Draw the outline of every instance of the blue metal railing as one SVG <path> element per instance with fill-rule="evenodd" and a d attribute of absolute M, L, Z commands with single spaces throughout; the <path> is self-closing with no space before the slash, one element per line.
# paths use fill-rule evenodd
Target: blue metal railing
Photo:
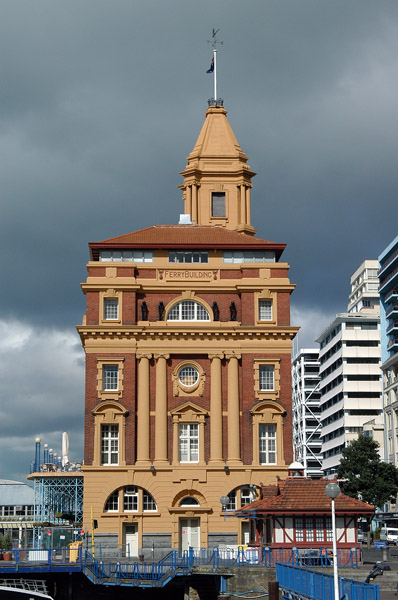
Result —
<path fill-rule="evenodd" d="M 283 564 L 276 564 L 276 577 L 282 590 L 282 595 L 285 592 L 293 593 L 312 600 L 322 600 L 334 598 L 334 582 L 332 574 L 319 572 L 295 566 Z M 379 586 L 367 584 L 357 581 L 341 577 L 339 577 L 339 597 L 341 598 L 345 595 L 348 600 L 379 600 Z"/>

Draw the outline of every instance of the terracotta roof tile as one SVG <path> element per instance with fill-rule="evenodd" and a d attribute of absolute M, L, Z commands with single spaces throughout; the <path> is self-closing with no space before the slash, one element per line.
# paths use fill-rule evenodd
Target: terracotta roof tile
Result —
<path fill-rule="evenodd" d="M 278 482 L 278 495 L 269 495 L 267 491 L 273 491 L 274 486 L 267 486 L 263 488 L 263 498 L 244 507 L 239 513 L 257 511 L 270 514 L 277 513 L 330 513 L 331 507 L 331 501 L 325 492 L 325 487 L 331 481 L 326 479 L 314 480 L 303 478 L 291 478 Z M 373 514 L 375 510 L 373 506 L 359 500 L 352 498 L 341 493 L 335 500 L 335 505 L 336 513 L 344 514 L 348 513 L 361 514 Z"/>
<path fill-rule="evenodd" d="M 223 228 L 219 226 L 181 225 L 157 225 L 144 229 L 140 230 L 116 237 L 89 244 L 91 248 L 122 247 L 154 247 L 159 248 L 178 247 L 206 246 L 210 247 L 219 246 L 234 248 L 264 248 L 275 249 L 281 252 L 285 248 L 285 244 L 275 243 L 252 236 Z"/>

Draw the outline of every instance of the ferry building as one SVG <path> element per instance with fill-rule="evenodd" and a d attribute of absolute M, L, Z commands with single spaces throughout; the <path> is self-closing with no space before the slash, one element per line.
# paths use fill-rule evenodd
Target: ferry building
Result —
<path fill-rule="evenodd" d="M 209 105 L 202 128 L 182 174 L 182 215 L 176 215 L 176 224 L 158 225 L 90 244 L 88 276 L 82 287 L 87 302 L 82 324 L 78 329 L 86 357 L 84 494 L 84 527 L 90 531 L 92 518 L 99 523 L 95 533 L 121 546 L 128 545 L 131 556 L 147 549 L 165 550 L 244 544 L 250 541 L 249 521 L 226 517 L 223 508 L 239 509 L 257 498 L 261 484 L 269 485 L 286 476 L 292 459 L 291 345 L 298 328 L 290 326 L 290 295 L 294 287 L 288 279 L 288 264 L 281 259 L 285 245 L 258 238 L 251 222 L 251 194 L 253 173 L 230 125 L 221 102 Z"/>

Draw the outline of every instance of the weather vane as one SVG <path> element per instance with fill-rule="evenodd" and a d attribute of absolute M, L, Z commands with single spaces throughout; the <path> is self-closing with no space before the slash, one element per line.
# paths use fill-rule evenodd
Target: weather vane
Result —
<path fill-rule="evenodd" d="M 209 105 L 222 105 L 223 102 L 222 99 L 217 99 L 217 66 L 216 62 L 217 48 L 217 44 L 223 45 L 223 41 L 217 40 L 217 33 L 221 30 L 219 29 L 212 28 L 212 39 L 206 41 L 212 44 L 213 50 L 213 55 L 210 67 L 206 72 L 209 73 L 213 73 L 214 93 L 214 98 L 211 100 L 209 100 Z"/>

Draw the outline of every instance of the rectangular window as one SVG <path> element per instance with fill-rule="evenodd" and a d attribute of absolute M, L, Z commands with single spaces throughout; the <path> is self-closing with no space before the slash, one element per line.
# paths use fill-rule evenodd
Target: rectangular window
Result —
<path fill-rule="evenodd" d="M 331 517 L 327 517 L 326 520 L 326 541 L 333 541 L 332 521 Z"/>
<path fill-rule="evenodd" d="M 260 299 L 259 302 L 259 320 L 262 321 L 271 321 L 272 319 L 272 300 Z"/>
<path fill-rule="evenodd" d="M 305 528 L 306 536 L 306 542 L 313 542 L 314 540 L 314 536 L 313 519 L 311 518 L 307 518 L 305 519 L 306 529 Z"/>
<path fill-rule="evenodd" d="M 128 512 L 137 511 L 138 509 L 138 488 L 135 486 L 129 486 L 124 489 L 124 497 L 123 506 L 124 511 Z"/>
<path fill-rule="evenodd" d="M 302 518 L 296 518 L 295 521 L 295 526 L 296 542 L 302 542 L 304 541 L 304 537 L 303 520 Z"/>
<path fill-rule="evenodd" d="M 225 217 L 226 215 L 225 197 L 225 193 L 221 192 L 212 192 L 212 217 Z"/>
<path fill-rule="evenodd" d="M 179 425 L 179 450 L 180 462 L 199 462 L 199 425 L 194 423 L 184 423 Z"/>
<path fill-rule="evenodd" d="M 106 391 L 118 390 L 118 365 L 103 365 L 103 390 Z"/>
<path fill-rule="evenodd" d="M 101 465 L 118 465 L 119 438 L 118 425 L 101 425 Z"/>
<path fill-rule="evenodd" d="M 259 460 L 260 464 L 276 464 L 276 424 L 259 424 Z"/>
<path fill-rule="evenodd" d="M 323 518 L 316 518 L 316 541 L 319 542 L 324 542 L 324 522 Z"/>
<path fill-rule="evenodd" d="M 122 262 L 153 263 L 153 250 L 99 250 L 99 261 L 104 262 Z"/>
<path fill-rule="evenodd" d="M 208 252 L 196 251 L 169 251 L 168 258 L 170 263 L 208 263 Z"/>
<path fill-rule="evenodd" d="M 223 252 L 223 263 L 233 263 L 237 264 L 242 263 L 248 263 L 253 262 L 258 263 L 271 262 L 275 262 L 275 251 L 257 250 L 253 250 L 241 251 L 237 250 L 233 251 L 227 250 Z"/>
<path fill-rule="evenodd" d="M 118 299 L 105 298 L 104 301 L 104 319 L 107 320 L 117 320 L 118 318 Z"/>
<path fill-rule="evenodd" d="M 274 365 L 259 365 L 259 379 L 260 391 L 274 391 Z"/>

